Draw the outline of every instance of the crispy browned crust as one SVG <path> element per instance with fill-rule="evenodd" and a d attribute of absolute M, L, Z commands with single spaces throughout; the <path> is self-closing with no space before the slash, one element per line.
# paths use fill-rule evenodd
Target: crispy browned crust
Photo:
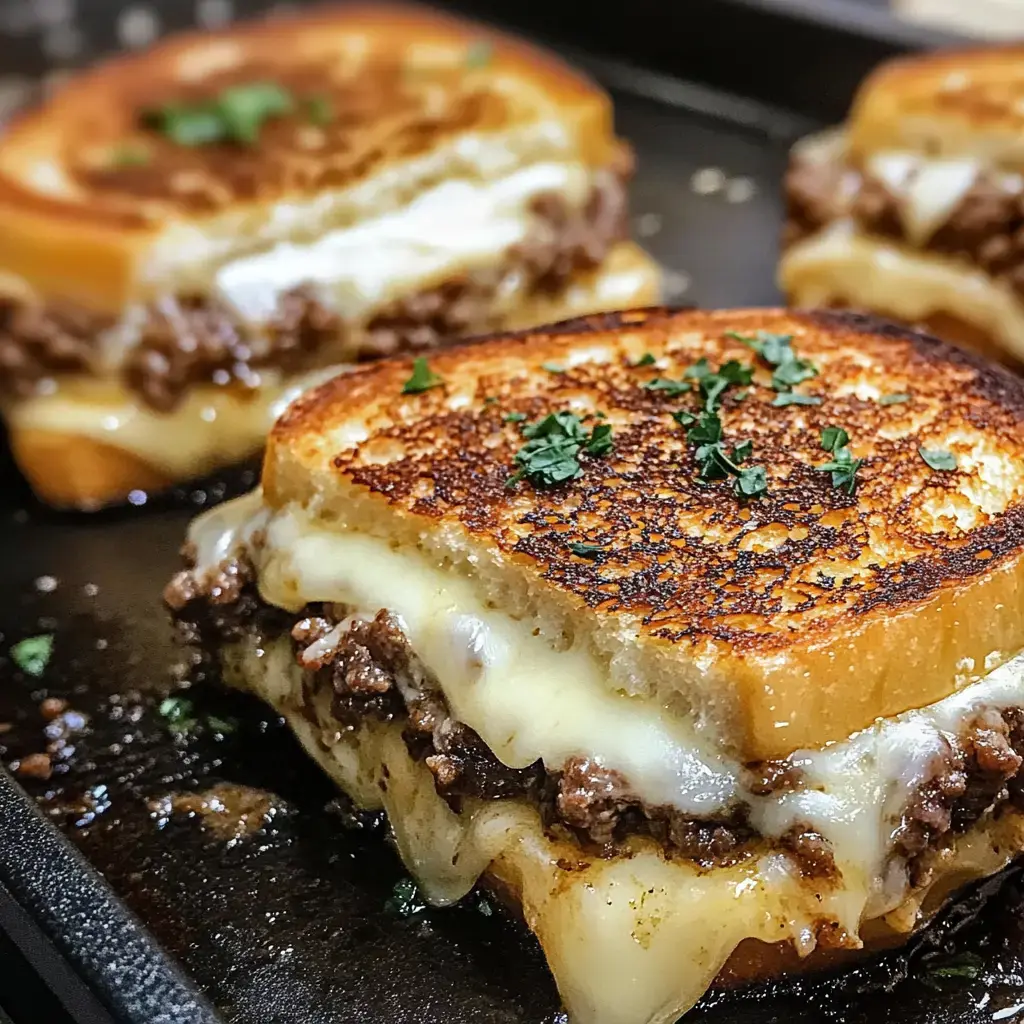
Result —
<path fill-rule="evenodd" d="M 925 54 L 887 62 L 866 79 L 858 93 L 850 117 L 849 145 L 855 157 L 886 148 L 924 149 L 931 154 L 970 152 L 973 146 L 998 164 L 1017 164 L 1024 156 L 1024 107 L 1020 104 L 1024 93 L 1024 49 L 1019 44 Z"/>
<path fill-rule="evenodd" d="M 272 431 L 264 474 L 264 490 L 273 504 L 305 499 L 333 475 L 380 502 L 380 512 L 428 531 L 442 519 L 503 556 L 611 629 L 617 620 L 638 627 L 640 644 L 671 645 L 698 658 L 724 659 L 741 708 L 738 740 L 748 757 L 770 757 L 844 737 L 875 719 L 936 701 L 954 689 L 961 659 L 972 658 L 979 669 L 991 651 L 1024 647 L 1024 630 L 1013 595 L 1023 570 L 1024 490 L 1009 483 L 1003 510 L 956 522 L 941 512 L 948 504 L 964 513 L 976 475 L 933 472 L 918 453 L 919 446 L 945 448 L 951 431 L 982 439 L 994 454 L 1018 461 L 1024 416 L 1024 383 L 997 366 L 936 339 L 855 313 L 762 311 L 689 312 L 650 309 L 580 318 L 547 330 L 501 336 L 437 354 L 429 365 L 447 384 L 412 397 L 400 393 L 412 367 L 407 360 L 387 361 L 330 382 L 296 403 Z M 792 334 L 795 351 L 817 363 L 823 372 L 800 390 L 826 398 L 823 406 L 775 408 L 771 389 L 757 386 L 742 403 L 728 397 L 722 415 L 726 437 L 754 441 L 752 462 L 766 466 L 770 490 L 758 502 L 738 502 L 727 482 L 707 485 L 700 480 L 693 449 L 669 413 L 696 404 L 642 388 L 653 377 L 679 378 L 695 359 L 752 361 L 751 351 L 726 333 L 763 330 Z M 523 436 L 501 417 L 512 410 L 536 419 L 581 398 L 613 423 L 617 444 L 610 456 L 589 462 L 581 479 L 560 488 L 505 487 Z M 864 457 L 857 497 L 850 497 L 814 468 L 829 461 L 820 445 L 821 430 L 836 423 L 849 431 L 855 456 Z M 367 442 L 340 450 L 329 441 L 333 427 L 352 419 L 373 425 Z M 912 392 L 911 403 L 883 406 L 852 391 L 863 382 L 879 384 L 882 393 Z M 599 545 L 603 552 L 593 560 L 573 556 L 565 539 Z M 631 366 L 647 351 L 666 360 L 658 369 Z M 560 374 L 544 371 L 543 363 L 571 364 L 575 352 L 583 361 Z M 451 410 L 447 398 L 456 393 L 470 401 Z"/>
<path fill-rule="evenodd" d="M 85 437 L 33 430 L 11 430 L 8 435 L 15 459 L 38 497 L 49 505 L 60 508 L 93 509 L 123 500 L 132 490 L 162 491 L 174 482 L 164 474 L 136 456 L 121 449 Z"/>
<path fill-rule="evenodd" d="M 89 301 L 98 309 L 117 308 L 133 286 L 134 266 L 145 248 L 171 221 L 201 221 L 220 210 L 271 204 L 284 197 L 309 195 L 372 178 L 383 166 L 429 152 L 451 137 L 468 132 L 501 135 L 517 124 L 547 117 L 561 122 L 580 145 L 579 159 L 597 166 L 613 162 L 619 144 L 613 136 L 610 100 L 601 89 L 552 55 L 496 31 L 414 5 L 358 4 L 322 7 L 296 16 L 171 37 L 151 50 L 120 57 L 79 75 L 42 106 L 16 118 L 0 144 L 0 268 L 19 274 L 39 289 Z M 172 102 L 214 96 L 227 85 L 268 79 L 289 87 L 297 98 L 329 98 L 337 114 L 325 125 L 314 124 L 301 112 L 265 123 L 257 143 L 249 147 L 221 145 L 182 147 L 139 125 L 140 112 Z M 58 167 L 69 183 L 58 193 L 35 190 L 29 177 L 41 161 Z M 145 164 L 118 164 L 117 154 L 127 148 L 146 153 Z M 345 49 L 367 45 L 358 65 Z M 432 67 L 418 70 L 419 53 Z M 487 58 L 473 59 L 481 47 Z"/>

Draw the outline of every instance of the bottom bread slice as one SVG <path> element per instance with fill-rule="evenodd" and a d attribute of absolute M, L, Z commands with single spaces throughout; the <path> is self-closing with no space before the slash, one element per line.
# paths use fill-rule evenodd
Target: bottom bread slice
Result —
<path fill-rule="evenodd" d="M 962 885 L 1000 870 L 1024 844 L 1024 816 L 1011 809 L 984 821 L 939 851 L 929 865 L 928 880 L 881 914 L 868 911 L 879 880 L 845 872 L 840 882 L 806 876 L 771 847 L 738 862 L 707 867 L 669 853 L 651 838 L 635 836 L 611 855 L 593 853 L 545 828 L 535 805 L 520 799 L 487 800 L 463 798 L 454 806 L 437 794 L 434 773 L 412 756 L 401 723 L 365 719 L 356 727 L 343 728 L 333 711 L 331 691 L 311 691 L 287 637 L 270 640 L 255 634 L 221 649 L 226 683 L 259 696 L 282 714 L 307 752 L 360 808 L 386 810 L 400 856 L 430 902 L 441 907 L 460 899 L 480 881 L 497 891 L 535 934 L 544 952 L 571 1020 L 577 1024 L 668 1024 L 691 1007 L 714 982 L 729 984 L 796 969 L 826 966 L 865 950 L 892 946 L 905 940 Z"/>
<path fill-rule="evenodd" d="M 303 391 L 342 370 L 333 366 L 301 377 L 283 378 L 265 372 L 262 387 L 252 390 L 197 384 L 169 414 L 155 411 L 118 384 L 90 378 L 67 378 L 54 393 L 9 402 L 3 410 L 15 459 L 38 497 L 58 507 L 95 508 L 122 500 L 133 490 L 159 490 L 174 482 L 190 480 L 259 452 L 271 424 L 289 403 Z M 508 312 L 500 328 L 515 330 L 590 313 L 655 303 L 659 298 L 661 283 L 659 266 L 635 244 L 619 242 L 598 269 L 579 273 L 557 293 L 537 293 Z"/>

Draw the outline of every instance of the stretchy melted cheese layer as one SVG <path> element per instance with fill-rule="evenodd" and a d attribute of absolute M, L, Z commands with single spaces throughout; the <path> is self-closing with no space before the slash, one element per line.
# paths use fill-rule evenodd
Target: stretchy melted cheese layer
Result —
<path fill-rule="evenodd" d="M 945 749 L 945 736 L 955 736 L 978 708 L 1024 705 L 1024 655 L 1013 658 L 983 678 L 931 707 L 897 716 L 820 751 L 798 751 L 807 785 L 793 792 L 758 797 L 745 788 L 741 768 L 716 735 L 697 729 L 689 718 L 648 700 L 619 693 L 609 686 L 607 665 L 581 644 L 558 648 L 528 625 L 481 601 L 470 578 L 448 570 L 416 549 L 392 547 L 387 541 L 354 531 L 327 528 L 296 508 L 268 511 L 258 492 L 214 509 L 195 521 L 190 532 L 201 566 L 217 566 L 258 532 L 263 540 L 254 553 L 260 591 L 268 604 L 296 612 L 310 602 L 339 602 L 369 616 L 385 607 L 399 616 L 413 650 L 436 677 L 454 717 L 473 728 L 503 763 L 520 768 L 539 760 L 555 772 L 572 756 L 584 755 L 624 774 L 635 794 L 652 806 L 667 805 L 698 817 L 728 812 L 739 800 L 750 807 L 750 821 L 766 836 L 780 836 L 795 825 L 812 827 L 830 840 L 845 883 L 861 886 L 875 915 L 890 909 L 904 894 L 904 873 L 888 874 L 891 837 L 911 793 Z"/>
<path fill-rule="evenodd" d="M 485 871 L 508 887 L 521 901 L 524 918 L 540 941 L 573 1024 L 669 1024 L 697 1001 L 742 940 L 790 941 L 804 954 L 814 947 L 816 922 L 835 921 L 855 939 L 862 922 L 878 916 L 873 880 L 846 869 L 840 885 L 816 885 L 798 877 L 782 854 L 766 853 L 733 867 L 702 870 L 681 859 L 666 859 L 651 842 L 635 842 L 630 857 L 582 860 L 576 848 L 545 838 L 535 811 L 518 800 L 465 802 L 457 815 L 437 796 L 430 772 L 409 757 L 398 726 L 367 724 L 357 732 L 340 733 L 331 717 L 328 694 L 317 700 L 315 726 L 302 709 L 302 678 L 286 639 L 261 648 L 251 641 L 224 651 L 228 680 L 258 694 L 278 708 L 311 755 L 361 807 L 386 809 L 402 856 L 432 902 L 445 905 L 463 896 Z M 1017 815 L 1008 815 L 962 838 L 938 868 L 936 884 L 955 876 L 958 884 L 1000 870 L 1024 844 L 1024 827 Z M 911 930 L 924 892 L 919 892 L 893 916 L 893 930 Z M 889 900 L 891 907 L 899 905 L 902 894 Z"/>
<path fill-rule="evenodd" d="M 840 221 L 790 247 L 784 254 L 779 267 L 780 286 L 793 304 L 805 308 L 839 303 L 878 311 L 911 323 L 937 313 L 949 314 L 992 336 L 1020 359 L 1024 359 L 1024 304 L 1009 285 L 995 280 L 968 262 L 917 250 L 895 242 L 861 234 L 850 221 Z"/>
<path fill-rule="evenodd" d="M 458 274 L 486 267 L 500 267 L 510 249 L 526 241 L 534 226 L 531 205 L 542 195 L 555 193 L 577 208 L 584 202 L 592 183 L 592 172 L 581 164 L 544 163 L 520 169 L 508 176 L 488 183 L 468 179 L 448 180 L 418 195 L 404 208 L 346 228 L 331 231 L 314 241 L 302 243 L 281 242 L 266 251 L 239 258 L 220 268 L 215 277 L 215 291 L 246 319 L 259 324 L 273 318 L 282 294 L 305 285 L 328 307 L 348 319 L 356 319 L 400 297 L 424 291 Z"/>
<path fill-rule="evenodd" d="M 130 452 L 173 477 L 184 479 L 250 455 L 261 448 L 274 421 L 299 393 L 342 369 L 335 366 L 281 382 L 273 373 L 263 372 L 264 388 L 245 392 L 208 385 L 196 385 L 170 413 L 156 412 L 112 381 L 80 377 L 58 378 L 53 393 L 8 402 L 2 411 L 12 428 L 86 437 Z M 600 268 L 571 282 L 561 293 L 545 298 L 526 297 L 522 309 L 511 308 L 502 320 L 510 330 L 546 321 L 613 309 L 654 300 L 657 287 L 655 273 L 630 243 L 614 248 Z"/>

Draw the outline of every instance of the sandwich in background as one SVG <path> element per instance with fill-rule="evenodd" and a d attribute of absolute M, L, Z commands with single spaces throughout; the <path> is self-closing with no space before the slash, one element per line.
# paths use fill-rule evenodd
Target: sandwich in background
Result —
<path fill-rule="evenodd" d="M 1024 357 L 1024 48 L 1010 46 L 912 57 L 884 65 L 863 83 L 845 128 L 803 141 L 795 147 L 785 183 L 789 219 L 779 271 L 780 284 L 791 303 L 801 306 L 844 306 L 879 312 L 1018 365 Z"/>
<path fill-rule="evenodd" d="M 460 337 L 655 299 L 659 280 L 654 262 L 626 240 L 631 152 L 613 133 L 611 101 L 601 89 L 551 55 L 492 31 L 429 10 L 377 4 L 322 8 L 294 17 L 170 39 L 148 52 L 122 57 L 77 77 L 43 105 L 16 118 L 0 141 L 0 391 L 15 457 L 40 497 L 55 504 L 90 507 L 199 475 L 258 451 L 275 416 L 305 385 L 332 368 L 389 354 L 431 349 Z"/>
<path fill-rule="evenodd" d="M 187 564 L 164 594 L 190 638 L 219 651 L 226 681 L 269 701 L 324 770 L 363 808 L 385 808 L 401 855 L 431 902 L 452 903 L 483 879 L 536 933 L 574 1024 L 671 1024 L 713 983 L 800 970 L 908 939 L 965 882 L 997 872 L 1024 848 L 1024 609 L 1024 380 L 950 345 L 851 313 L 762 310 L 671 313 L 653 309 L 610 314 L 363 367 L 305 394 L 274 425 L 258 491 L 201 515 L 190 527 Z"/>

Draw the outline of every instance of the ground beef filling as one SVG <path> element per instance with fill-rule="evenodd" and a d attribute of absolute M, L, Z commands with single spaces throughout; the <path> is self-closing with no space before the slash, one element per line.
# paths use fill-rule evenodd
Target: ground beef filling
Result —
<path fill-rule="evenodd" d="M 835 221 L 849 216 L 865 233 L 907 242 L 900 211 L 900 199 L 885 183 L 866 174 L 858 175 L 851 187 L 851 170 L 838 162 L 819 162 L 795 157 L 784 178 L 787 217 L 783 243 L 790 245 Z M 961 258 L 1002 280 L 1024 297 L 1024 194 L 1010 191 L 992 177 L 982 173 L 948 218 L 928 240 L 926 250 Z"/>
<path fill-rule="evenodd" d="M 628 236 L 626 185 L 628 167 L 600 175 L 583 210 L 574 210 L 558 195 L 539 196 L 533 207 L 534 227 L 527 241 L 510 251 L 502 267 L 464 274 L 441 285 L 396 301 L 378 312 L 357 337 L 355 358 L 361 360 L 436 347 L 473 333 L 484 333 L 499 327 L 496 298 L 515 283 L 528 295 L 559 294 L 576 273 L 598 267 L 613 246 Z M 129 348 L 121 368 L 122 382 L 151 408 L 166 412 L 176 407 L 194 384 L 209 384 L 250 388 L 259 385 L 261 371 L 296 372 L 325 363 L 322 350 L 344 338 L 347 325 L 303 287 L 284 294 L 268 330 L 258 333 L 246 328 L 228 308 L 205 296 L 162 299 L 148 309 L 138 342 Z M 0 298 L 0 393 L 24 397 L 34 394 L 57 374 L 100 374 L 99 335 L 113 326 L 110 320 L 57 304 L 39 308 Z"/>
<path fill-rule="evenodd" d="M 457 809 L 462 799 L 524 798 L 537 805 L 547 828 L 555 835 L 575 840 L 589 853 L 612 855 L 630 835 L 650 835 L 672 853 L 709 867 L 737 863 L 764 843 L 741 805 L 719 817 L 695 818 L 668 807 L 646 804 L 633 792 L 625 776 L 586 757 L 572 757 L 557 771 L 549 771 L 540 761 L 518 770 L 500 763 L 474 730 L 452 718 L 437 682 L 416 657 L 395 616 L 382 609 L 374 618 L 350 614 L 344 606 L 312 605 L 297 616 L 266 605 L 257 594 L 255 566 L 245 554 L 223 562 L 210 574 L 195 571 L 195 550 L 187 545 L 183 552 L 188 568 L 177 574 L 164 590 L 164 600 L 173 611 L 184 641 L 211 648 L 256 632 L 267 637 L 289 636 L 299 665 L 304 669 L 304 711 L 316 725 L 313 702 L 321 692 L 330 693 L 332 717 L 345 729 L 356 729 L 367 719 L 403 723 L 403 736 L 410 753 L 431 770 L 438 793 Z M 986 816 L 1012 808 L 1024 811 L 1024 708 L 979 711 L 933 760 L 924 780 L 911 794 L 892 835 L 893 852 L 905 860 L 911 885 L 922 886 L 930 881 L 935 853 Z M 829 842 L 809 826 L 799 824 L 774 842 L 791 856 L 805 878 L 831 882 L 839 877 Z M 802 762 L 793 758 L 749 763 L 743 769 L 745 786 L 756 796 L 792 791 L 804 785 Z"/>
<path fill-rule="evenodd" d="M 353 615 L 344 606 L 311 605 L 297 618 L 266 606 L 257 595 L 253 563 L 244 555 L 223 563 L 210 575 L 194 572 L 195 551 L 187 546 L 183 554 L 190 567 L 176 575 L 165 589 L 164 600 L 174 612 L 183 640 L 209 648 L 256 631 L 264 636 L 288 635 L 303 671 L 303 712 L 316 725 L 315 700 L 326 691 L 330 696 L 332 716 L 342 728 L 357 729 L 366 719 L 402 723 L 404 740 L 412 756 L 425 763 L 433 775 L 437 792 L 456 809 L 465 798 L 485 799 L 522 798 L 535 804 L 551 834 L 577 842 L 590 854 L 613 855 L 630 835 L 650 835 L 672 853 L 707 867 L 735 864 L 754 852 L 763 839 L 750 824 L 742 807 L 714 818 L 696 818 L 669 807 L 645 804 L 631 789 L 625 776 L 586 757 L 573 757 L 557 771 L 548 771 L 540 761 L 521 769 L 510 768 L 498 760 L 475 731 L 452 717 L 436 681 L 415 656 L 396 618 L 384 609 L 371 619 Z M 796 827 L 778 841 L 808 878 L 829 882 L 839 876 L 827 841 L 808 827 Z M 751 779 L 759 779 L 765 793 L 799 786 L 799 766 L 779 761 L 750 766 Z"/>

